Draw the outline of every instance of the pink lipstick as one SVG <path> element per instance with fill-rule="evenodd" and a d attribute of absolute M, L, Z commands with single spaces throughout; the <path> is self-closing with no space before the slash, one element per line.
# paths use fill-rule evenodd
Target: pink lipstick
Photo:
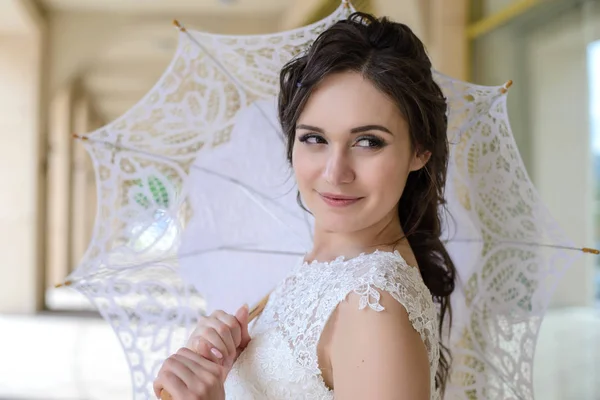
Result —
<path fill-rule="evenodd" d="M 325 203 L 333 207 L 344 207 L 349 206 L 356 203 L 362 199 L 362 197 L 350 196 L 343 195 L 330 193 L 319 193 L 319 194 Z"/>

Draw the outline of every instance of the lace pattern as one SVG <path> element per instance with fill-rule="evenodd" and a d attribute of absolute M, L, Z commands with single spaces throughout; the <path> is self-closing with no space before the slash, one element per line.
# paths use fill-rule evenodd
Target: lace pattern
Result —
<path fill-rule="evenodd" d="M 170 64 L 156 84 L 138 103 L 122 116 L 103 127 L 86 135 L 84 144 L 94 163 L 98 196 L 98 205 L 93 237 L 85 255 L 76 269 L 67 279 L 71 287 L 85 295 L 112 327 L 121 344 L 132 375 L 134 400 L 146 400 L 153 396 L 152 383 L 163 361 L 185 343 L 197 321 L 198 311 L 206 308 L 206 300 L 181 273 L 179 254 L 182 234 L 199 211 L 190 204 L 187 187 L 194 161 L 229 143 L 241 110 L 266 108 L 264 103 L 276 98 L 280 70 L 285 63 L 305 50 L 322 31 L 347 15 L 348 9 L 341 7 L 325 19 L 297 29 L 266 35 L 218 35 L 190 29 L 180 33 L 177 49 Z"/>
<path fill-rule="evenodd" d="M 321 31 L 347 14 L 342 7 L 326 19 L 300 29 L 269 35 L 247 36 L 224 36 L 189 30 L 181 35 L 175 56 L 160 80 L 139 103 L 117 120 L 87 135 L 84 143 L 93 160 L 96 173 L 98 204 L 94 234 L 83 260 L 67 281 L 94 304 L 118 337 L 130 367 L 135 400 L 151 398 L 153 380 L 163 360 L 181 346 L 194 327 L 198 311 L 206 309 L 206 299 L 181 272 L 180 241 L 194 221 L 204 217 L 192 204 L 187 191 L 194 161 L 214 154 L 215 150 L 236 142 L 232 133 L 242 111 L 261 107 L 264 112 L 278 91 L 277 78 L 282 65 L 305 50 Z M 457 268 L 457 287 L 451 298 L 453 309 L 452 336 L 447 340 L 454 359 L 446 399 L 533 399 L 534 351 L 540 325 L 559 278 L 578 255 L 558 248 L 536 246 L 543 243 L 575 247 L 547 210 L 527 174 L 512 135 L 507 110 L 507 86 L 485 87 L 459 81 L 432 71 L 448 102 L 448 137 L 450 145 L 446 199 L 450 217 L 444 221 L 446 246 Z M 313 335 L 302 331 L 300 325 L 289 327 L 288 338 L 298 331 L 308 338 L 291 339 L 304 365 L 316 369 L 309 345 Z M 336 298 L 310 298 L 311 294 L 298 292 L 305 303 L 323 311 L 336 305 Z M 366 290 L 365 307 L 378 304 L 375 284 L 360 289 Z M 235 238 L 228 238 L 219 244 L 229 248 Z M 260 329 L 277 322 L 263 318 Z M 275 304 L 282 315 L 294 311 Z M 239 136 L 257 132 L 246 126 Z M 209 53 L 219 60 L 220 66 L 210 61 Z M 228 226 L 226 217 L 218 225 Z"/>
<path fill-rule="evenodd" d="M 226 391 L 228 399 L 238 399 L 238 393 L 261 393 L 260 399 L 290 398 L 304 398 L 333 399 L 333 393 L 325 386 L 318 364 L 317 345 L 328 319 L 339 303 L 345 300 L 351 292 L 360 295 L 360 309 L 368 308 L 379 313 L 385 309 L 380 303 L 381 291 L 385 291 L 405 307 L 412 325 L 420 335 L 428 351 L 431 376 L 432 399 L 438 399 L 435 389 L 435 375 L 439 361 L 439 345 L 437 312 L 430 293 L 421 278 L 418 269 L 407 265 L 399 253 L 378 251 L 347 260 L 341 257 L 331 262 L 302 263 L 274 290 L 265 309 L 253 327 L 253 340 L 234 367 L 227 382 Z"/>

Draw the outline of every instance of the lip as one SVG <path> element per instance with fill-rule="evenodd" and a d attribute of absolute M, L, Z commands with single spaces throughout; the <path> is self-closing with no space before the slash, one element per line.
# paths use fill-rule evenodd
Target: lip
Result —
<path fill-rule="evenodd" d="M 326 204 L 335 207 L 344 207 L 349 206 L 356 203 L 364 197 L 349 196 L 337 194 L 329 193 L 319 193 L 319 194 Z"/>

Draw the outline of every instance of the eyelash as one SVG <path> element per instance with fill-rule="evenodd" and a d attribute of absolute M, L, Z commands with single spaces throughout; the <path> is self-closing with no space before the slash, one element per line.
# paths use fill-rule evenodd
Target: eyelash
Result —
<path fill-rule="evenodd" d="M 383 140 L 375 136 L 365 136 L 359 137 L 356 141 L 356 143 L 367 140 L 371 143 L 367 146 L 358 146 L 363 147 L 371 149 L 378 149 L 383 147 L 387 144 Z M 305 134 L 299 137 L 299 141 L 302 143 L 306 143 L 310 145 L 314 145 L 323 144 L 327 143 L 325 139 L 320 135 L 316 134 Z M 311 139 L 315 139 L 318 141 L 315 143 L 307 143 Z"/>

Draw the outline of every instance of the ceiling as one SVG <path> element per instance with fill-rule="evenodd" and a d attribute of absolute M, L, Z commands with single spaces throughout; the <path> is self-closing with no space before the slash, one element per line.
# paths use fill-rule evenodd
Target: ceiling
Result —
<path fill-rule="evenodd" d="M 36 0 L 48 16 L 51 28 L 52 68 L 54 77 L 51 86 L 60 86 L 75 78 L 82 83 L 103 124 L 115 119 L 129 109 L 151 89 L 168 65 L 174 53 L 178 35 L 171 22 L 175 17 L 188 27 L 211 32 L 237 34 L 267 33 L 277 30 L 282 17 L 296 3 L 314 0 Z"/>
<path fill-rule="evenodd" d="M 115 119 L 132 106 L 146 94 L 157 81 L 170 62 L 176 50 L 178 33 L 169 21 L 137 22 L 135 32 L 129 31 L 117 36 L 102 52 L 97 52 L 96 57 L 79 70 L 83 73 L 82 81 L 88 92 L 92 94 L 95 103 L 106 122 Z M 228 33 L 253 33 L 262 32 L 264 27 L 275 26 L 268 18 L 254 18 L 250 21 L 241 22 L 237 17 L 223 16 L 211 21 L 200 18 L 183 20 L 187 27 L 200 27 L 205 31 Z"/>
<path fill-rule="evenodd" d="M 289 5 L 290 1 L 284 0 L 38 0 L 45 9 L 63 11 L 94 11 L 143 14 L 159 13 L 164 14 L 176 14 L 181 15 L 189 13 L 199 14 L 204 13 L 218 14 L 245 13 L 265 13 L 281 12 Z"/>
<path fill-rule="evenodd" d="M 20 0 L 0 0 L 0 34 L 30 34 L 32 29 L 30 19 L 25 11 L 25 8 L 23 4 Z"/>
<path fill-rule="evenodd" d="M 100 123 L 105 124 L 117 118 L 142 99 L 158 80 L 169 64 L 175 52 L 178 35 L 172 24 L 173 18 L 181 21 L 186 27 L 214 33 L 239 34 L 267 33 L 297 26 L 302 23 L 325 3 L 341 0 L 0 0 L 0 34 L 9 32 L 22 34 L 35 29 L 40 20 L 46 19 L 49 50 L 48 60 L 50 97 L 71 82 L 81 83 Z M 380 0 L 376 4 L 387 5 L 386 13 L 406 14 L 409 5 L 425 0 Z"/>

